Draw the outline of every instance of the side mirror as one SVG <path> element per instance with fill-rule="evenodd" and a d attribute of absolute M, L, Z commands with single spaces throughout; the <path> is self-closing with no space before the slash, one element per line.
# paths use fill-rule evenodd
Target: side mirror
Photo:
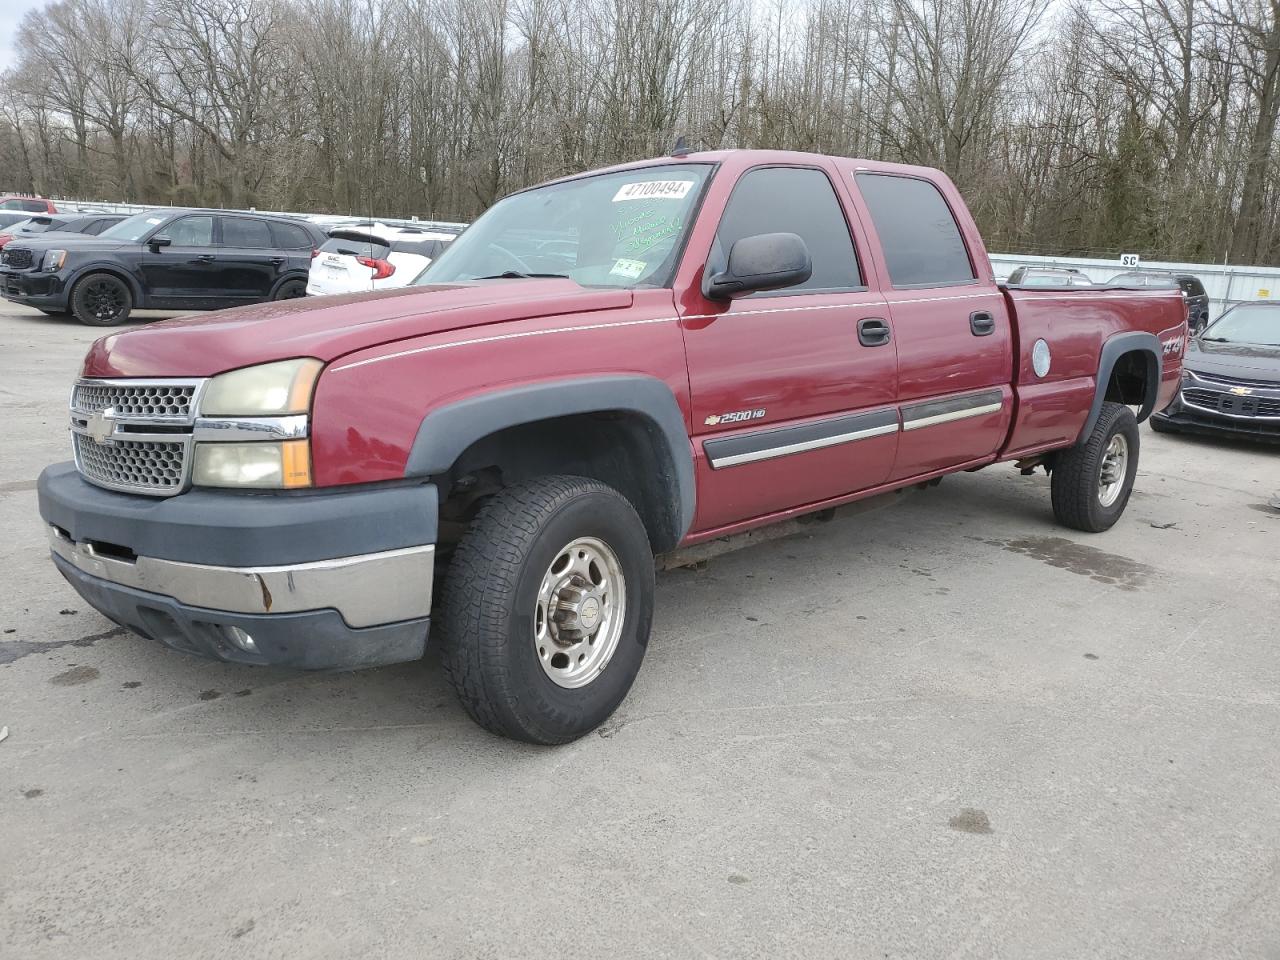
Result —
<path fill-rule="evenodd" d="M 723 272 L 704 279 L 704 294 L 708 299 L 725 300 L 759 291 L 783 288 L 806 282 L 812 274 L 812 259 L 805 243 L 798 235 L 791 233 L 771 233 L 745 237 L 735 242 L 730 250 L 727 269 Z"/>
<path fill-rule="evenodd" d="M 172 238 L 162 235 L 158 235 L 153 237 L 147 242 L 152 251 L 158 253 L 160 248 L 172 245 Z"/>

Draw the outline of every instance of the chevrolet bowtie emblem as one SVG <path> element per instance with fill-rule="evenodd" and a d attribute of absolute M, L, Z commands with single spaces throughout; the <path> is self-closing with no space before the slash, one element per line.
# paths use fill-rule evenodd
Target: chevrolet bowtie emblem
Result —
<path fill-rule="evenodd" d="M 1230 388 L 1230 393 L 1241 396 L 1246 396 L 1252 394 L 1252 388 L 1244 387 L 1237 387 L 1239 386 Z"/>
<path fill-rule="evenodd" d="M 114 433 L 115 421 L 114 407 L 108 407 L 91 415 L 87 423 L 87 430 L 91 438 L 98 444 L 103 444 L 108 442 Z"/>

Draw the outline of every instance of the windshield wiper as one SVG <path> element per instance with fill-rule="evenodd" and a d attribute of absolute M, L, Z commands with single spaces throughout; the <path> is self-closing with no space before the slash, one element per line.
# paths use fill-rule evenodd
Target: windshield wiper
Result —
<path fill-rule="evenodd" d="M 557 273 L 527 273 L 511 270 L 499 274 L 484 276 L 473 278 L 478 280 L 491 279 L 541 278 L 556 278 L 569 279 L 568 275 Z"/>
<path fill-rule="evenodd" d="M 1199 339 L 1204 342 L 1217 342 L 1222 343 L 1231 342 L 1228 338 L 1222 337 L 1205 337 L 1203 336 Z"/>

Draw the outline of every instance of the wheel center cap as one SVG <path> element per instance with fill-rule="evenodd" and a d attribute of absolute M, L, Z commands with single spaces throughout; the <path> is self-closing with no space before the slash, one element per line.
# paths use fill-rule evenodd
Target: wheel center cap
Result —
<path fill-rule="evenodd" d="M 578 620 L 584 630 L 590 632 L 599 624 L 601 614 L 599 601 L 594 597 L 588 597 L 582 602 L 578 612 Z"/>

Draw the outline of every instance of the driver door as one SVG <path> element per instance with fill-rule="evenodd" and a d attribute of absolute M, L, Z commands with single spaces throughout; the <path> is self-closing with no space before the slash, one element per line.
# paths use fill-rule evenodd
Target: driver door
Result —
<path fill-rule="evenodd" d="M 722 270 L 734 241 L 761 233 L 790 232 L 803 238 L 813 260 L 813 275 L 802 285 L 722 302 L 696 296 L 682 318 L 691 387 L 693 430 L 699 466 L 698 501 L 694 530 L 700 532 L 845 495 L 886 481 L 897 450 L 896 357 L 886 302 L 868 283 L 856 247 L 866 244 L 861 227 L 840 201 L 827 170 L 818 167 L 772 166 L 746 170 L 733 188 L 707 257 L 706 274 Z"/>

